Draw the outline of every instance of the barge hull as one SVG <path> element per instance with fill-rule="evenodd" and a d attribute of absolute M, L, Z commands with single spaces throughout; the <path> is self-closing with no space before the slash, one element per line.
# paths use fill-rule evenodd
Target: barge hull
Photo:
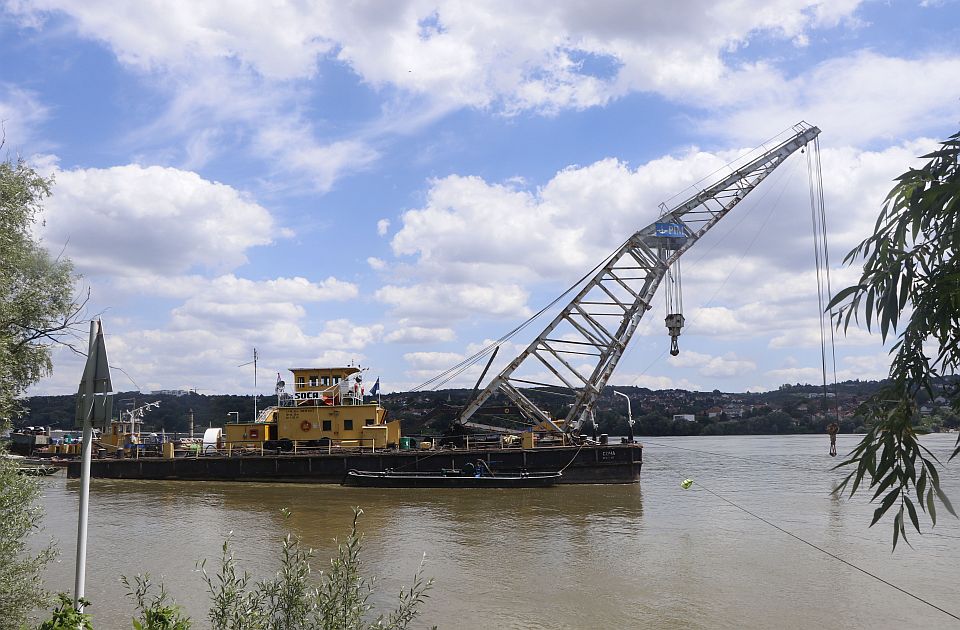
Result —
<path fill-rule="evenodd" d="M 498 473 L 518 473 L 523 469 L 531 473 L 553 473 L 563 469 L 562 484 L 622 484 L 639 482 L 642 459 L 642 447 L 636 443 L 581 447 L 541 447 L 533 449 L 506 449 L 419 451 L 386 451 L 371 453 L 300 454 L 241 456 L 208 456 L 167 459 L 151 458 L 129 459 L 96 459 L 91 462 L 91 476 L 97 478 L 124 479 L 281 482 L 340 484 L 349 470 L 384 471 L 390 469 L 407 472 L 441 473 L 443 469 L 462 468 L 464 464 L 483 460 Z M 79 478 L 80 462 L 70 462 L 67 477 Z"/>

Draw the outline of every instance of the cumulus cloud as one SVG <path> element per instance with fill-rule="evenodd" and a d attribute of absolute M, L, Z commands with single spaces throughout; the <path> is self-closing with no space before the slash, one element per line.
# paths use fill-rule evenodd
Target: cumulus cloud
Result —
<path fill-rule="evenodd" d="M 47 203 L 47 222 L 42 236 L 51 247 L 64 246 L 80 272 L 86 275 L 126 275 L 145 272 L 160 275 L 185 273 L 199 268 L 226 271 L 247 262 L 246 249 L 271 243 L 276 236 L 288 236 L 290 232 L 279 227 L 269 212 L 246 195 L 230 186 L 206 180 L 192 172 L 155 166 L 145 167 L 133 164 L 103 169 L 56 170 L 54 194 Z"/>
<path fill-rule="evenodd" d="M 757 121 L 761 120 L 772 129 L 786 128 L 802 118 L 816 124 L 826 132 L 832 144 L 860 145 L 878 139 L 886 141 L 924 133 L 955 121 L 959 112 L 954 79 L 960 74 L 960 57 L 940 54 L 907 58 L 887 56 L 873 51 L 860 51 L 847 56 L 829 59 L 793 78 L 770 76 L 761 89 L 745 93 L 739 92 L 735 107 L 720 109 L 718 113 L 706 115 L 702 127 L 704 131 L 741 140 L 755 138 Z"/>
<path fill-rule="evenodd" d="M 576 108 L 595 106 L 633 89 L 677 93 L 688 89 L 715 90 L 731 80 L 722 55 L 762 35 L 792 41 L 817 28 L 830 27 L 853 16 L 859 1 L 825 2 L 818 0 L 783 0 L 773 5 L 765 2 L 689 2 L 679 6 L 620 2 L 588 7 L 573 2 L 499 3 L 462 3 L 415 0 L 367 8 L 356 5 L 321 6 L 286 3 L 240 8 L 228 3 L 212 3 L 199 13 L 190 2 L 141 2 L 118 13 L 112 3 L 102 0 L 79 4 L 56 0 L 32 0 L 7 7 L 26 24 L 36 27 L 49 12 L 65 12 L 80 35 L 106 43 L 121 62 L 144 72 L 182 70 L 199 62 L 226 61 L 276 81 L 310 78 L 318 72 L 318 60 L 332 54 L 373 86 L 393 85 L 410 93 L 428 95 L 456 106 L 486 107 L 498 103 L 504 110 Z"/>
<path fill-rule="evenodd" d="M 383 340 L 387 343 L 391 343 L 410 344 L 415 343 L 420 344 L 438 342 L 446 342 L 453 341 L 456 337 L 455 331 L 451 328 L 443 327 L 403 326 L 392 330 L 384 336 Z"/>
<path fill-rule="evenodd" d="M 677 356 L 671 356 L 667 361 L 676 367 L 695 368 L 701 375 L 716 378 L 727 378 L 743 376 L 756 370 L 756 365 L 753 361 L 739 358 L 735 353 L 731 352 L 721 356 L 717 356 L 689 351 L 683 351 Z"/>
<path fill-rule="evenodd" d="M 80 35 L 106 43 L 121 62 L 147 72 L 190 66 L 199 59 L 235 60 L 241 65 L 256 69 L 259 73 L 279 79 L 311 76 L 316 70 L 317 56 L 330 50 L 332 43 L 318 36 L 318 29 L 325 18 L 322 8 L 307 13 L 301 6 L 284 3 L 240 6 L 225 2 L 207 4 L 201 12 L 191 2 L 164 2 L 157 0 L 139 2 L 119 10 L 110 1 L 94 1 L 77 4 L 55 0 L 37 0 L 29 2 L 18 2 L 6 8 L 19 16 L 26 26 L 40 27 L 48 13 L 61 12 L 71 16 L 73 26 Z"/>
<path fill-rule="evenodd" d="M 683 389 L 693 391 L 699 391 L 703 389 L 701 385 L 684 378 L 675 378 L 661 375 L 635 374 L 626 372 L 622 373 L 618 373 L 611 377 L 610 384 L 614 386 L 631 386 L 648 388 L 653 390 L 668 389 Z"/>
<path fill-rule="evenodd" d="M 463 357 L 457 353 L 443 352 L 430 352 L 423 351 L 419 352 L 404 353 L 403 357 L 406 362 L 415 368 L 422 369 L 434 369 L 439 370 L 448 367 L 461 361 Z"/>
<path fill-rule="evenodd" d="M 424 283 L 411 286 L 401 286 L 389 285 L 378 290 L 375 294 L 376 299 L 390 306 L 396 314 L 411 317 L 417 317 L 419 321 L 429 321 L 435 319 L 446 319 L 450 317 L 461 319 L 470 316 L 483 315 L 520 317 L 530 315 L 525 305 L 527 292 L 518 285 L 493 285 Z"/>
<path fill-rule="evenodd" d="M 386 235 L 389 229 L 391 223 L 389 219 L 381 219 L 377 221 L 377 231 L 378 235 L 382 236 Z"/>
<path fill-rule="evenodd" d="M 10 83 L 0 82 L 0 139 L 4 139 L 5 149 L 17 152 L 30 144 L 36 151 L 35 135 L 36 127 L 48 117 L 48 108 L 42 104 L 35 93 Z"/>
<path fill-rule="evenodd" d="M 275 279 L 256 281 L 230 274 L 225 274 L 211 278 L 198 275 L 176 276 L 143 275 L 139 276 L 122 276 L 113 280 L 114 285 L 125 292 L 144 293 L 174 298 L 181 298 L 202 294 L 206 300 L 226 303 L 247 302 L 286 301 L 313 302 L 349 300 L 356 297 L 360 291 L 356 285 L 331 276 L 319 282 L 314 282 L 299 276 L 290 278 L 280 277 Z"/>
<path fill-rule="evenodd" d="M 347 365 L 353 362 L 368 363 L 364 349 L 377 340 L 382 331 L 379 327 L 357 326 L 346 320 L 327 321 L 313 334 L 293 320 L 281 320 L 277 326 L 265 325 L 265 321 L 253 322 L 248 326 L 236 321 L 224 326 L 206 327 L 126 329 L 119 320 L 108 316 L 105 321 L 107 346 L 112 368 L 115 387 L 145 391 L 153 389 L 196 388 L 202 393 L 249 393 L 254 391 L 253 366 L 236 367 L 248 361 L 254 345 L 259 351 L 258 390 L 260 394 L 271 394 L 277 372 L 289 382 L 287 370 L 292 367 Z M 43 385 L 44 392 L 59 394 L 76 393 L 76 377 L 82 370 L 82 358 L 59 350 L 55 359 L 57 370 Z M 286 312 L 284 316 L 299 317 L 298 313 Z"/>
<path fill-rule="evenodd" d="M 734 159 L 741 151 L 713 153 L 692 149 L 673 156 L 666 156 L 632 168 L 619 160 L 605 159 L 589 165 L 564 168 L 543 186 L 529 190 L 457 174 L 432 181 L 423 206 L 404 212 L 390 245 L 398 259 L 408 262 L 409 286 L 390 285 L 377 296 L 409 313 L 445 293 L 437 287 L 438 280 L 456 287 L 466 282 L 488 286 L 493 278 L 514 278 L 527 284 L 550 281 L 559 288 L 601 260 L 635 230 L 656 219 L 661 199 L 679 203 L 688 193 L 675 194 Z M 684 257 L 683 266 L 689 330 L 715 335 L 745 336 L 816 320 L 815 289 L 808 194 L 802 157 L 798 154 L 755 191 Z M 926 139 L 878 151 L 866 151 L 841 146 L 822 150 L 827 208 L 834 266 L 849 248 L 869 233 L 892 179 L 933 143 Z M 836 286 L 855 280 L 855 270 L 834 269 Z M 439 304 L 453 306 L 455 302 L 440 299 Z"/>

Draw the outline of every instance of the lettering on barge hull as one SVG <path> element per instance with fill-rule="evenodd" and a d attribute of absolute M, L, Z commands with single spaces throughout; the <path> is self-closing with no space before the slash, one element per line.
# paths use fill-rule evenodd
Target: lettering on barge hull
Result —
<path fill-rule="evenodd" d="M 494 472 L 515 473 L 525 468 L 528 472 L 550 473 L 563 469 L 562 483 L 594 484 L 598 483 L 621 484 L 638 482 L 642 463 L 642 447 L 638 445 L 607 445 L 580 449 L 568 447 L 551 448 L 430 451 L 387 451 L 368 453 L 223 457 L 219 456 L 189 457 L 170 459 L 102 459 L 92 461 L 91 476 L 101 478 L 124 479 L 245 481 L 265 481 L 339 484 L 349 469 L 379 471 L 390 469 L 420 472 L 439 472 L 443 469 L 458 468 L 481 459 L 489 463 Z M 79 463 L 71 462 L 68 468 L 68 477 L 79 477 Z"/>

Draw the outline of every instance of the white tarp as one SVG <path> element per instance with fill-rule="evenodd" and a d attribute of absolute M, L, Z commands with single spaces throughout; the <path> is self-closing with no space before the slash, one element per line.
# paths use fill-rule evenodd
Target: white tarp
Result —
<path fill-rule="evenodd" d="M 203 437 L 203 451 L 204 453 L 210 450 L 216 450 L 222 442 L 223 434 L 222 428 L 209 428 L 205 430 Z"/>

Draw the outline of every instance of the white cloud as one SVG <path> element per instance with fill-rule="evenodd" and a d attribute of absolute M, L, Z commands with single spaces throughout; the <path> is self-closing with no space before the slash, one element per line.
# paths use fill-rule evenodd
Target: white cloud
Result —
<path fill-rule="evenodd" d="M 818 367 L 794 367 L 771 370 L 766 374 L 781 383 L 795 383 L 806 384 L 810 383 L 814 384 L 818 383 L 822 383 L 822 370 Z"/>
<path fill-rule="evenodd" d="M 520 282 L 551 281 L 559 289 L 601 260 L 635 230 L 656 218 L 659 200 L 671 198 L 676 204 L 685 197 L 673 195 L 740 154 L 735 150 L 712 155 L 695 149 L 633 167 L 612 159 L 564 169 L 541 187 L 531 191 L 456 175 L 432 181 L 423 207 L 406 211 L 390 244 L 399 260 L 412 259 L 404 271 L 411 285 L 385 287 L 377 296 L 408 313 L 428 314 L 430 305 L 455 306 L 439 283 L 456 287 L 466 283 L 490 286 L 491 279 L 513 278 Z M 808 195 L 805 185 L 803 156 L 797 155 L 743 202 L 684 257 L 684 288 L 689 332 L 741 338 L 816 326 L 817 309 Z M 892 179 L 933 143 L 923 140 L 874 152 L 842 147 L 822 150 L 833 265 L 854 244 L 869 233 Z M 835 289 L 855 281 L 856 269 L 833 269 Z"/>
<path fill-rule="evenodd" d="M 380 271 L 384 270 L 387 266 L 386 262 L 380 258 L 374 257 L 368 257 L 366 261 L 370 268 L 376 271 Z"/>
<path fill-rule="evenodd" d="M 441 352 L 423 352 L 404 353 L 403 357 L 406 362 L 415 368 L 432 370 L 446 368 L 458 363 L 464 358 L 457 353 Z"/>
<path fill-rule="evenodd" d="M 39 150 L 34 137 L 36 133 L 36 127 L 47 119 L 49 114 L 48 108 L 42 104 L 34 93 L 12 84 L 0 81 L 0 139 L 4 144 L 4 150 L 13 153 L 19 153 L 27 146 L 31 146 L 33 151 Z"/>
<path fill-rule="evenodd" d="M 320 6 L 285 3 L 240 8 L 228 2 L 206 3 L 202 12 L 188 2 L 141 2 L 120 12 L 107 0 L 79 4 L 58 0 L 35 0 L 8 6 L 26 24 L 36 27 L 47 12 L 66 12 L 79 35 L 106 43 L 122 63 L 145 73 L 188 74 L 195 68 L 221 65 L 248 72 L 276 84 L 315 77 L 320 60 L 336 57 L 376 90 L 388 85 L 432 103 L 425 108 L 440 112 L 459 107 L 495 107 L 508 113 L 530 110 L 552 113 L 561 109 L 594 107 L 633 91 L 655 91 L 673 98 L 709 101 L 763 93 L 760 87 L 774 72 L 762 62 L 729 68 L 723 55 L 746 47 L 753 38 L 803 42 L 811 31 L 853 21 L 859 1 L 829 2 L 810 0 L 690 2 L 680 5 L 622 2 L 587 7 L 573 2 L 467 3 L 414 0 L 370 7 L 340 4 Z"/>
<path fill-rule="evenodd" d="M 229 270 L 245 264 L 247 248 L 272 243 L 274 236 L 288 236 L 289 232 L 278 227 L 270 213 L 243 193 L 229 186 L 203 179 L 195 173 L 170 168 L 127 165 L 110 168 L 63 170 L 55 172 L 56 183 L 47 205 L 47 221 L 43 235 L 50 248 L 66 247 L 66 252 L 83 275 L 181 274 L 196 269 Z"/>
<path fill-rule="evenodd" d="M 654 390 L 665 389 L 684 389 L 692 391 L 700 391 L 704 387 L 685 378 L 675 378 L 667 376 L 642 374 L 633 374 L 624 372 L 615 374 L 611 377 L 610 384 L 614 386 L 631 386 L 642 387 Z"/>
<path fill-rule="evenodd" d="M 731 352 L 721 356 L 716 356 L 690 351 L 683 351 L 677 356 L 672 356 L 668 359 L 669 363 L 677 367 L 696 368 L 700 375 L 717 378 L 727 378 L 743 376 L 755 371 L 757 366 L 753 361 L 739 358 L 735 353 Z"/>
<path fill-rule="evenodd" d="M 740 140 L 756 138 L 758 120 L 771 129 L 783 129 L 803 119 L 822 127 L 830 144 L 860 144 L 879 139 L 888 141 L 922 133 L 955 122 L 960 112 L 954 78 L 960 75 L 960 56 L 939 54 L 907 58 L 886 56 L 872 51 L 860 51 L 845 57 L 833 58 L 793 78 L 771 76 L 759 90 L 745 93 L 739 90 L 735 107 L 708 114 L 703 130 Z"/>
<path fill-rule="evenodd" d="M 365 168 L 379 157 L 378 152 L 360 140 L 339 140 L 325 143 L 317 141 L 311 125 L 302 123 L 298 125 L 267 120 L 256 134 L 254 146 L 265 153 L 276 157 L 277 170 L 293 171 L 307 177 L 317 189 L 323 192 L 329 191 L 337 180 L 345 174 Z"/>
<path fill-rule="evenodd" d="M 125 292 L 129 292 L 175 298 L 182 298 L 201 295 L 207 300 L 224 303 L 281 301 L 316 302 L 348 300 L 357 297 L 359 291 L 356 285 L 339 280 L 331 276 L 319 282 L 313 282 L 300 276 L 289 278 L 281 277 L 269 280 L 256 281 L 229 274 L 208 278 L 200 275 L 178 276 L 165 276 L 149 275 L 116 277 L 113 281 L 114 286 Z"/>
<path fill-rule="evenodd" d="M 384 336 L 383 340 L 387 343 L 398 343 L 402 344 L 415 343 L 420 344 L 438 342 L 448 342 L 453 341 L 456 337 L 456 333 L 452 328 L 442 327 L 404 326 L 392 330 Z"/>
<path fill-rule="evenodd" d="M 318 36 L 326 12 L 319 8 L 310 11 L 291 3 L 237 5 L 229 2 L 209 2 L 201 7 L 191 2 L 166 2 L 159 0 L 147 0 L 119 8 L 108 0 L 94 0 L 78 4 L 56 0 L 35 0 L 11 4 L 7 9 L 20 15 L 25 24 L 39 27 L 46 13 L 61 11 L 73 17 L 73 24 L 80 35 L 105 42 L 122 63 L 150 72 L 160 69 L 181 69 L 202 60 L 222 60 L 253 68 L 259 73 L 278 79 L 312 76 L 315 72 L 317 56 L 331 50 L 332 43 Z"/>
<path fill-rule="evenodd" d="M 389 219 L 381 219 L 377 221 L 377 231 L 378 235 L 382 236 L 386 235 L 389 229 L 391 223 Z"/>
<path fill-rule="evenodd" d="M 425 283 L 407 287 L 388 285 L 378 290 L 375 294 L 376 299 L 390 306 L 396 314 L 411 317 L 417 317 L 419 321 L 454 318 L 460 319 L 471 316 L 484 315 L 521 317 L 529 314 L 525 306 L 527 292 L 518 285 L 491 285 Z"/>

